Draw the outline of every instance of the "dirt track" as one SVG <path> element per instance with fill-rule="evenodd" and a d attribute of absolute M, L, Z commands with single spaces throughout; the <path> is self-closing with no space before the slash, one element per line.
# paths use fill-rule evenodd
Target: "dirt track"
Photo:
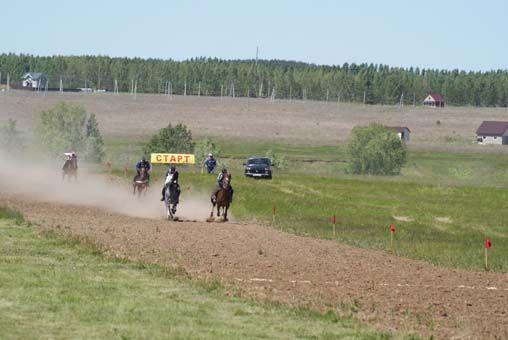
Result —
<path fill-rule="evenodd" d="M 358 318 L 385 329 L 414 330 L 421 334 L 432 335 L 444 339 L 508 339 L 508 276 L 504 274 L 462 271 L 439 268 L 425 263 L 392 256 L 386 253 L 353 248 L 327 240 L 318 240 L 282 233 L 270 228 L 257 225 L 235 224 L 168 222 L 163 220 L 136 218 L 89 207 L 52 203 L 22 201 L 19 196 L 2 194 L 0 198 L 0 206 L 12 206 L 22 211 L 29 220 L 44 228 L 88 238 L 104 247 L 110 255 L 183 268 L 191 277 L 221 279 L 227 284 L 239 288 L 243 294 L 294 304 L 308 305 L 320 309 L 334 309 L 342 313 L 352 312 Z"/>

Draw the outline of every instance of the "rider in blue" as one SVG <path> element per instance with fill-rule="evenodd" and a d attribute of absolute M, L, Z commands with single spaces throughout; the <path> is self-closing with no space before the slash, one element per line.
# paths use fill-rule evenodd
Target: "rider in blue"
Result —
<path fill-rule="evenodd" d="M 203 166 L 206 167 L 207 171 L 209 174 L 213 172 L 217 164 L 217 163 L 212 154 L 210 153 L 209 153 L 207 158 L 204 162 Z"/>
<path fill-rule="evenodd" d="M 143 167 L 145 167 L 147 171 L 147 179 L 150 180 L 150 172 L 152 168 L 152 167 L 149 161 L 147 161 L 145 156 L 143 156 L 141 160 L 137 162 L 135 167 L 136 171 L 136 174 L 133 180 L 134 182 L 139 175 L 140 175 L 141 169 Z"/>

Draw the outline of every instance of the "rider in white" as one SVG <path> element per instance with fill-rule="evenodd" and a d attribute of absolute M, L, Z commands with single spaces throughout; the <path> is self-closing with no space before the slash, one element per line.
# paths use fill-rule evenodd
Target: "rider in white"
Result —
<path fill-rule="evenodd" d="M 171 165 L 169 169 L 166 174 L 166 178 L 165 183 L 162 189 L 162 196 L 161 201 L 165 201 L 165 195 L 166 187 L 172 184 L 176 184 L 178 192 L 180 192 L 178 181 L 179 174 L 174 165 Z"/>

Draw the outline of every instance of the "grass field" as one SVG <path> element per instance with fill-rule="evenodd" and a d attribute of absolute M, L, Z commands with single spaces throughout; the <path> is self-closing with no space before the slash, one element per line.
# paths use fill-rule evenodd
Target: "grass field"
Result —
<path fill-rule="evenodd" d="M 408 161 L 400 176 L 355 176 L 347 173 L 347 156 L 343 146 L 320 146 L 244 144 L 221 144 L 221 151 L 227 165 L 233 171 L 236 196 L 232 212 L 237 219 L 252 221 L 268 224 L 272 224 L 272 205 L 276 205 L 276 227 L 291 232 L 316 237 L 333 238 L 331 216 L 337 215 L 337 239 L 355 246 L 392 251 L 398 255 L 418 259 L 445 266 L 479 270 L 483 269 L 483 240 L 489 236 L 495 244 L 490 253 L 490 270 L 508 272 L 508 231 L 505 225 L 508 215 L 504 207 L 508 197 L 508 167 L 508 155 L 503 152 L 455 152 L 410 150 Z M 274 179 L 270 181 L 248 179 L 241 176 L 243 156 L 264 153 L 269 149 L 285 157 L 286 168 L 275 172 Z M 181 178 L 182 184 L 207 193 L 213 188 L 214 176 L 201 175 L 197 169 L 180 167 L 183 171 Z M 396 224 L 395 242 L 392 250 L 388 228 L 390 223 Z M 109 146 L 120 150 L 122 144 L 120 139 Z M 163 168 L 159 167 L 154 174 L 155 181 Z M 311 159 L 318 162 L 304 162 Z"/>
<path fill-rule="evenodd" d="M 227 297 L 222 294 L 222 288 L 219 284 L 191 281 L 177 273 L 160 267 L 119 261 L 105 260 L 94 247 L 78 242 L 63 241 L 51 234 L 39 233 L 24 222 L 19 214 L 0 208 L 0 326 L 2 339 L 88 339 L 92 338 L 131 339 L 160 339 L 164 338 L 181 339 L 333 339 L 413 339 L 417 337 L 376 331 L 363 325 L 349 317 L 338 318 L 334 313 L 321 314 L 303 309 L 297 309 L 270 304 L 261 304 L 237 297 Z"/>

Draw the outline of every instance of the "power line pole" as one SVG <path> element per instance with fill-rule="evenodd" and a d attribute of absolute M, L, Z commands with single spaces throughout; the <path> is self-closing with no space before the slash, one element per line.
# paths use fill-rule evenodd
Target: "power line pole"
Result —
<path fill-rule="evenodd" d="M 187 84 L 185 80 L 184 85 L 184 96 L 188 95 L 187 94 Z"/>
<path fill-rule="evenodd" d="M 10 90 L 10 76 L 11 75 L 7 74 L 6 87 L 6 91 L 9 92 Z"/>
<path fill-rule="evenodd" d="M 134 79 L 131 79 L 131 90 L 130 92 L 132 97 L 134 94 Z"/>
<path fill-rule="evenodd" d="M 404 105 L 404 93 L 402 92 L 399 103 L 399 107 L 403 107 Z"/>
<path fill-rule="evenodd" d="M 114 94 L 117 95 L 118 95 L 119 91 L 118 87 L 118 83 L 117 79 L 115 79 L 114 84 Z"/>
<path fill-rule="evenodd" d="M 63 94 L 63 82 L 62 77 L 60 77 L 59 92 L 61 94 Z"/>
<path fill-rule="evenodd" d="M 363 106 L 365 106 L 366 100 L 366 90 L 364 90 L 363 97 Z"/>
<path fill-rule="evenodd" d="M 326 97 L 326 102 L 330 101 L 329 100 L 329 91 L 327 88 Z"/>
<path fill-rule="evenodd" d="M 198 85 L 198 97 L 200 97 L 201 91 L 201 82 L 199 82 Z"/>
<path fill-rule="evenodd" d="M 137 98 L 137 79 L 134 84 L 134 100 L 138 99 Z"/>

